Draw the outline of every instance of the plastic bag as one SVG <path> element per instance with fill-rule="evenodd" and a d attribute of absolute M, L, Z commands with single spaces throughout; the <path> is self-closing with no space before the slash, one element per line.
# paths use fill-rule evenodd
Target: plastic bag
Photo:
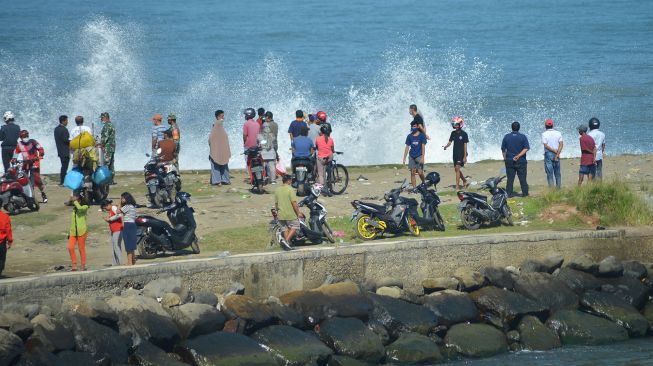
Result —
<path fill-rule="evenodd" d="M 80 188 L 82 186 L 83 180 L 83 175 L 79 170 L 73 169 L 66 174 L 64 181 L 64 186 L 72 190 L 76 190 Z"/>
<path fill-rule="evenodd" d="M 282 176 L 286 174 L 286 167 L 281 158 L 278 159 L 276 166 L 276 173 L 278 176 Z"/>

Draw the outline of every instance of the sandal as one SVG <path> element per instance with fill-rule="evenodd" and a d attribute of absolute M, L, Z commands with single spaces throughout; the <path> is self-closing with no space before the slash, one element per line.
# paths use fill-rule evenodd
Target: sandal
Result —
<path fill-rule="evenodd" d="M 75 267 L 73 267 L 69 270 L 71 272 L 75 272 L 79 270 Z"/>

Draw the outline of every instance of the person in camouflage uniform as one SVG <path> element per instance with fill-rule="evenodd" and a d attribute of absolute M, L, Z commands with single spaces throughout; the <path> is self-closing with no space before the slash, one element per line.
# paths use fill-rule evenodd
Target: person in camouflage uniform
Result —
<path fill-rule="evenodd" d="M 115 176 L 114 164 L 115 144 L 115 128 L 111 122 L 110 117 L 108 112 L 103 112 L 100 116 L 103 126 L 101 132 L 101 139 L 100 143 L 104 149 L 104 155 L 105 163 L 111 171 L 112 177 L 111 184 L 115 184 L 113 180 Z"/>
<path fill-rule="evenodd" d="M 176 149 L 174 154 L 175 164 L 176 168 L 179 169 L 179 162 L 180 140 L 180 132 L 176 122 L 176 113 L 170 113 L 167 118 L 170 126 L 169 130 L 172 136 L 172 138 L 176 146 Z"/>

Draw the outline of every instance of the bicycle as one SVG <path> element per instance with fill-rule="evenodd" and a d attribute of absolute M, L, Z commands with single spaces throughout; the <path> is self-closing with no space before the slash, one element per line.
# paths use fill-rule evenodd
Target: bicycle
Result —
<path fill-rule="evenodd" d="M 348 171 L 345 166 L 341 164 L 337 164 L 334 155 L 334 159 L 327 165 L 326 170 L 326 179 L 325 184 L 329 192 L 335 195 L 340 195 L 344 193 L 348 185 L 349 179 Z M 341 155 L 344 153 L 342 152 L 335 152 L 335 155 Z"/>

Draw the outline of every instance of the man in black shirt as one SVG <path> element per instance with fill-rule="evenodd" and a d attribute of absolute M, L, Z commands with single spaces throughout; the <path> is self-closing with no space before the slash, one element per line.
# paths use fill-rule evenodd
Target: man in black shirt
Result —
<path fill-rule="evenodd" d="M 422 115 L 418 112 L 417 107 L 415 104 L 413 104 L 409 106 L 409 113 L 413 118 L 413 119 L 410 124 L 412 129 L 412 127 L 414 127 L 418 128 L 422 133 L 424 133 L 427 139 L 431 139 L 430 138 L 426 132 L 424 121 Z"/>
<path fill-rule="evenodd" d="M 453 160 L 456 178 L 456 191 L 460 190 L 460 181 L 462 181 L 464 187 L 468 187 L 468 182 L 462 173 L 461 169 L 467 161 L 467 143 L 469 142 L 467 133 L 461 129 L 463 128 L 464 121 L 462 117 L 457 116 L 453 118 L 452 126 L 454 129 L 451 134 L 448 143 L 443 147 L 445 151 L 453 142 Z"/>
<path fill-rule="evenodd" d="M 61 164 L 60 177 L 60 186 L 63 185 L 65 176 L 69 166 L 70 158 L 69 142 L 70 142 L 69 136 L 69 132 L 67 128 L 68 121 L 68 117 L 65 115 L 61 115 L 59 118 L 59 125 L 55 128 L 54 133 L 55 143 L 56 141 L 57 152 L 60 159 Z"/>
<path fill-rule="evenodd" d="M 10 111 L 4 112 L 3 118 L 6 124 L 0 128 L 0 135 L 2 155 L 2 158 L 5 174 L 9 168 L 10 162 L 13 157 L 18 142 L 20 130 L 20 126 L 14 123 L 14 114 Z"/>

